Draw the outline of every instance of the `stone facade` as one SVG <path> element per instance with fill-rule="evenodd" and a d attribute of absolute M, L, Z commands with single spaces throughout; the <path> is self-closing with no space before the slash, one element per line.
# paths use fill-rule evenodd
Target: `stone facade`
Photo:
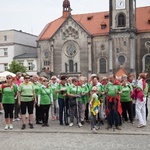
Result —
<path fill-rule="evenodd" d="M 108 25 L 109 30 L 104 34 L 91 34 L 91 30 L 87 30 L 86 26 L 84 22 L 80 23 L 78 17 L 73 15 L 72 16 L 68 9 L 68 17 L 66 10 L 64 19 L 64 11 L 61 19 L 65 20 L 59 25 L 54 33 L 49 32 L 53 29 L 49 23 L 49 27 L 46 27 L 39 36 L 38 41 L 38 54 L 39 58 L 38 63 L 38 72 L 41 72 L 42 68 L 49 68 L 50 72 L 56 75 L 63 74 L 67 74 L 71 76 L 82 74 L 88 77 L 94 72 L 100 76 L 107 76 L 118 71 L 121 66 L 127 73 L 131 72 L 137 74 L 143 71 L 145 71 L 146 67 L 145 63 L 150 63 L 150 24 L 147 30 L 142 32 L 137 30 L 136 13 L 136 0 L 122 0 L 125 6 L 120 6 L 120 1 L 116 0 L 110 0 L 110 9 L 107 16 L 109 20 L 109 24 L 105 24 L 105 22 L 99 23 L 100 27 L 105 29 Z M 86 18 L 88 19 L 86 20 L 94 18 L 97 14 L 92 15 Z M 120 18 L 123 17 L 123 21 L 120 22 Z M 70 6 L 70 2 L 67 8 L 67 10 Z M 45 33 L 46 37 L 47 38 L 43 38 Z M 49 33 L 49 38 L 47 35 L 48 31 Z M 57 20 L 52 23 L 58 22 Z"/>

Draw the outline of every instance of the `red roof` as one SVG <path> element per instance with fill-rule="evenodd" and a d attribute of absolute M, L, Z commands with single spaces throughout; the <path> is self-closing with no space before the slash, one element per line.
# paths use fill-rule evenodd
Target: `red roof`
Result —
<path fill-rule="evenodd" d="M 106 12 L 100 12 L 94 13 L 82 14 L 72 15 L 73 19 L 76 21 L 86 30 L 92 35 L 95 36 L 104 35 L 108 35 L 109 33 L 109 18 L 106 17 L 110 14 L 109 13 L 108 11 Z M 140 32 L 150 32 L 150 25 L 148 22 L 148 20 L 150 16 L 150 6 L 146 6 L 148 7 L 141 7 L 136 9 L 136 15 L 137 31 Z M 61 17 L 53 21 L 46 25 L 42 32 L 41 33 L 38 38 L 38 40 L 42 40 L 49 39 L 53 36 L 58 29 L 63 23 L 67 18 Z M 101 29 L 101 23 L 104 22 L 106 23 L 106 27 L 105 29 Z"/>
<path fill-rule="evenodd" d="M 150 6 L 146 7 L 142 7 L 138 8 L 136 12 L 136 18 L 137 16 L 136 20 L 137 30 L 139 32 L 148 32 L 149 31 L 150 33 L 150 23 L 149 25 L 148 21 L 150 17 Z"/>

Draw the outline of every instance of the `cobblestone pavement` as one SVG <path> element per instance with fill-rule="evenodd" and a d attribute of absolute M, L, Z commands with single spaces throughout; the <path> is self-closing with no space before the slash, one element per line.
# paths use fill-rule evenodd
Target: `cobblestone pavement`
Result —
<path fill-rule="evenodd" d="M 111 135 L 105 134 L 107 135 L 101 134 L 85 134 L 80 134 L 60 133 L 36 133 L 18 132 L 20 133 L 16 132 L 10 133 L 12 132 L 7 132 L 7 135 L 5 132 L 1 132 L 3 133 L 0 133 L 0 146 L 1 150 L 53 150 L 93 150 L 97 149 L 110 150 L 149 150 L 150 148 L 150 139 L 149 141 L 150 136 L 148 135 Z"/>

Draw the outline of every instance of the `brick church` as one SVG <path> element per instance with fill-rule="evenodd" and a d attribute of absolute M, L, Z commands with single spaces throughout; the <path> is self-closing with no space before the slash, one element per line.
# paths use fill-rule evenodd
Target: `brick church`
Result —
<path fill-rule="evenodd" d="M 70 0 L 64 0 L 62 7 L 62 13 L 61 17 L 53 21 L 48 23 L 42 31 L 37 40 L 38 46 L 38 72 L 42 74 L 43 68 L 56 75 L 63 74 L 67 74 L 71 76 L 76 76 L 80 74 L 89 77 L 93 73 L 97 74 L 102 77 L 118 72 L 121 69 L 128 73 L 133 73 L 137 74 L 146 70 L 147 63 L 150 63 L 150 6 L 136 8 L 136 0 L 109 0 L 109 11 L 93 13 L 81 14 L 72 14 L 71 11 L 72 6 Z"/>

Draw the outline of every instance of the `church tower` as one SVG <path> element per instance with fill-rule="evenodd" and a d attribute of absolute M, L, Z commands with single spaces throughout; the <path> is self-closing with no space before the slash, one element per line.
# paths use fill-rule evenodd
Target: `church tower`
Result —
<path fill-rule="evenodd" d="M 63 17 L 66 18 L 70 15 L 71 8 L 70 7 L 70 1 L 68 0 L 64 0 L 63 3 Z"/>
<path fill-rule="evenodd" d="M 135 72 L 135 47 L 136 27 L 136 0 L 110 0 L 109 3 L 109 17 L 110 15 L 109 31 L 110 35 L 109 40 L 109 59 L 110 57 L 109 66 L 109 71 L 110 73 L 114 73 L 121 67 L 125 69 L 128 73 L 131 72 Z"/>

